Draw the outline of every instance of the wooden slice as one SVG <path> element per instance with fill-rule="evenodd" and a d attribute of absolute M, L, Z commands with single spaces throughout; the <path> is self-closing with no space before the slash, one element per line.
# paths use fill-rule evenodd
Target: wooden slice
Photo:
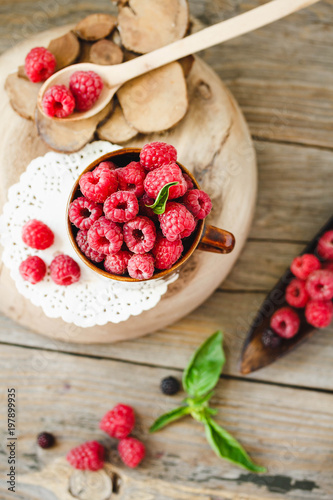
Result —
<path fill-rule="evenodd" d="M 81 343 L 105 343 L 139 337 L 177 321 L 204 302 L 228 274 L 240 253 L 250 228 L 256 200 L 257 174 L 254 149 L 245 121 L 235 101 L 214 71 L 199 58 L 196 58 L 187 80 L 188 85 L 189 109 L 186 115 L 175 128 L 163 134 L 139 135 L 127 144 L 137 147 L 153 140 L 160 140 L 171 143 L 177 148 L 179 161 L 195 174 L 203 189 L 207 190 L 212 197 L 213 209 L 208 222 L 233 232 L 236 237 L 236 248 L 230 255 L 223 255 L 196 251 L 185 267 L 181 269 L 179 279 L 169 287 L 168 291 L 155 308 L 121 323 L 82 329 L 58 319 L 51 319 L 45 316 L 41 308 L 36 307 L 18 293 L 7 269 L 3 265 L 0 270 L 0 309 L 7 315 L 24 326 L 51 338 Z M 0 125 L 0 208 L 5 202 L 9 186 L 18 181 L 20 175 L 32 159 L 47 152 L 48 148 L 38 136 L 33 123 L 18 116 L 10 106 L 8 97 L 3 88 L 5 79 L 9 72 L 15 72 L 27 53 L 34 46 L 47 46 L 50 40 L 67 32 L 71 27 L 66 26 L 39 34 L 10 50 L 0 57 L 0 108 L 2 119 Z M 224 302 L 221 295 L 221 309 Z"/>

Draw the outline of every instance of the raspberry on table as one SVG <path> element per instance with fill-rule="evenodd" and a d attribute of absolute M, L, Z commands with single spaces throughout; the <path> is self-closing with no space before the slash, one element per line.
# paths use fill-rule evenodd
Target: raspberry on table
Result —
<path fill-rule="evenodd" d="M 54 258 L 50 265 L 50 275 L 52 279 L 57 285 L 64 286 L 68 286 L 79 281 L 80 277 L 80 268 L 78 264 L 69 256 L 64 254 L 60 254 Z"/>
<path fill-rule="evenodd" d="M 152 250 L 152 253 L 155 259 L 155 268 L 162 270 L 170 269 L 179 259 L 184 249 L 181 239 L 178 239 L 172 242 L 168 240 L 160 234 L 157 234 L 156 242 Z"/>
<path fill-rule="evenodd" d="M 41 281 L 45 277 L 46 273 L 46 265 L 44 261 L 40 257 L 36 256 L 30 256 L 19 265 L 19 271 L 21 275 L 24 280 L 29 282 L 34 285 Z"/>
<path fill-rule="evenodd" d="M 31 219 L 25 224 L 22 229 L 22 239 L 25 244 L 30 247 L 39 250 L 44 250 L 50 247 L 54 242 L 54 234 L 50 228 L 47 225 L 40 221 L 35 219 Z"/>
<path fill-rule="evenodd" d="M 135 423 L 135 416 L 133 408 L 127 405 L 122 404 L 118 404 L 111 410 L 105 414 L 100 423 L 100 429 L 107 433 L 110 436 L 117 439 L 122 439 L 127 437 L 132 431 L 134 427 Z"/>
<path fill-rule="evenodd" d="M 317 251 L 320 257 L 326 260 L 333 259 L 333 230 L 332 230 L 325 232 L 318 242 Z"/>
<path fill-rule="evenodd" d="M 136 468 L 145 456 L 145 448 L 144 444 L 135 438 L 131 437 L 127 437 L 120 441 L 118 445 L 118 451 L 121 458 L 125 465 L 131 468 Z"/>
<path fill-rule="evenodd" d="M 146 169 L 150 171 L 160 167 L 162 165 L 176 162 L 177 158 L 177 152 L 175 148 L 171 145 L 163 142 L 153 142 L 148 144 L 144 145 L 140 153 L 140 162 L 142 166 Z"/>
<path fill-rule="evenodd" d="M 76 236 L 76 241 L 78 245 L 79 248 L 84 255 L 92 261 L 98 263 L 102 262 L 106 257 L 106 255 L 102 253 L 96 251 L 91 248 L 87 240 L 88 230 L 80 229 L 82 230 L 79 230 Z"/>
<path fill-rule="evenodd" d="M 154 272 L 154 259 L 152 255 L 147 253 L 142 255 L 140 254 L 136 254 L 132 256 L 128 263 L 128 270 L 129 276 L 135 279 L 142 280 L 148 280 L 153 276 Z"/>
<path fill-rule="evenodd" d="M 69 463 L 75 468 L 81 470 L 85 470 L 96 471 L 102 469 L 104 465 L 104 455 L 105 451 L 103 446 L 99 443 L 95 441 L 91 441 L 83 444 L 73 449 L 67 454 L 66 458 Z"/>
<path fill-rule="evenodd" d="M 201 190 L 197 189 L 193 189 L 186 192 L 183 198 L 183 202 L 187 209 L 198 219 L 204 219 L 208 216 L 211 211 L 212 207 L 212 203 L 210 198 L 207 193 Z"/>
<path fill-rule="evenodd" d="M 144 193 L 144 180 L 146 176 L 146 172 L 139 162 L 135 162 L 133 161 L 123 168 L 118 169 L 117 172 L 119 185 L 119 189 L 123 191 L 130 191 L 134 193 L 137 198 L 141 197 Z"/>
<path fill-rule="evenodd" d="M 187 174 L 183 172 L 183 176 L 186 182 L 187 186 L 187 190 L 189 190 L 194 189 L 194 185 L 192 180 L 190 176 Z"/>
<path fill-rule="evenodd" d="M 311 273 L 306 282 L 305 288 L 308 293 L 312 299 L 319 300 L 331 300 L 333 297 L 333 272 L 325 269 L 321 269 Z"/>
<path fill-rule="evenodd" d="M 321 264 L 319 260 L 315 255 L 311 254 L 304 254 L 295 258 L 294 258 L 290 267 L 293 274 L 298 278 L 302 280 L 306 280 L 310 274 L 314 271 L 321 269 Z"/>
<path fill-rule="evenodd" d="M 70 90 L 63 85 L 54 85 L 47 90 L 44 95 L 42 100 L 42 104 L 45 114 L 51 117 L 65 118 L 73 113 L 75 106 L 75 101 L 73 96 Z"/>
<path fill-rule="evenodd" d="M 180 388 L 180 384 L 179 380 L 172 376 L 170 376 L 162 379 L 160 385 L 161 392 L 166 395 L 174 395 L 179 392 Z"/>
<path fill-rule="evenodd" d="M 307 303 L 305 311 L 305 315 L 307 322 L 316 328 L 324 328 L 329 326 L 332 320 L 333 316 L 333 305 L 331 301 L 327 301 L 317 300 L 312 299 Z"/>
<path fill-rule="evenodd" d="M 70 221 L 78 228 L 88 230 L 93 224 L 97 220 L 102 216 L 103 212 L 101 205 L 97 204 L 97 203 L 84 197 L 79 197 L 72 202 L 69 207 L 69 213 L 68 211 Z"/>
<path fill-rule="evenodd" d="M 69 86 L 75 100 L 76 106 L 75 106 L 78 111 L 87 111 L 92 107 L 99 97 L 102 91 L 103 87 L 103 81 L 101 77 L 96 73 L 92 71 L 76 71 L 71 75 Z"/>
<path fill-rule="evenodd" d="M 109 272 L 114 274 L 121 275 L 126 274 L 127 270 L 128 263 L 133 254 L 131 252 L 124 250 L 117 252 L 119 253 L 108 255 L 105 260 L 104 263 L 105 270 Z"/>
<path fill-rule="evenodd" d="M 270 328 L 266 328 L 263 332 L 261 338 L 262 342 L 265 347 L 274 348 L 272 349 L 279 347 L 281 343 L 281 337 L 275 334 L 275 332 Z"/>
<path fill-rule="evenodd" d="M 116 223 L 109 220 L 104 217 L 99 218 L 88 231 L 87 240 L 90 247 L 94 250 L 100 253 L 107 255 L 119 252 L 121 249 L 123 242 L 123 235 L 121 227 Z"/>
<path fill-rule="evenodd" d="M 282 307 L 274 313 L 270 321 L 270 325 L 274 332 L 276 332 L 280 337 L 288 339 L 294 337 L 298 332 L 300 324 L 300 319 L 297 313 L 292 309 L 288 307 Z"/>
<path fill-rule="evenodd" d="M 53 434 L 47 432 L 43 432 L 37 435 L 37 442 L 40 447 L 44 449 L 46 449 L 50 448 L 54 445 L 55 441 Z"/>
<path fill-rule="evenodd" d="M 184 238 L 189 236 L 194 230 L 196 226 L 196 222 L 193 216 L 185 206 L 179 203 L 175 202 L 167 202 L 164 214 L 159 215 L 160 226 L 164 236 L 170 241 L 175 241 L 180 238 Z"/>
<path fill-rule="evenodd" d="M 112 193 L 116 192 L 118 187 L 118 183 L 116 171 L 111 171 L 107 166 L 100 165 L 92 171 L 86 173 L 82 175 L 79 181 L 79 184 L 82 194 L 89 199 L 98 203 L 103 203 Z"/>
<path fill-rule="evenodd" d="M 307 291 L 305 286 L 306 282 L 295 277 L 289 284 L 286 289 L 286 300 L 290 306 L 298 308 L 304 308 L 309 300 L 309 295 Z"/>
<path fill-rule="evenodd" d="M 54 74 L 56 67 L 57 62 L 55 56 L 49 51 L 43 47 L 36 47 L 31 50 L 28 54 L 25 59 L 25 71 L 30 81 L 35 83 L 44 81 Z"/>
<path fill-rule="evenodd" d="M 138 201 L 134 193 L 130 191 L 117 191 L 109 196 L 104 203 L 103 209 L 106 217 L 110 220 L 114 222 L 122 223 L 127 222 L 135 218 L 138 213 L 139 209 Z"/>
<path fill-rule="evenodd" d="M 138 254 L 144 254 L 150 251 L 153 247 L 155 243 L 156 239 L 156 229 L 154 224 L 148 217 L 142 216 L 137 216 L 132 220 L 124 224 L 123 229 L 124 241 L 131 252 Z"/>
<path fill-rule="evenodd" d="M 144 188 L 147 194 L 152 198 L 156 199 L 161 189 L 167 184 L 171 182 L 178 182 L 178 184 L 170 188 L 169 193 L 169 200 L 181 197 L 186 193 L 187 189 L 187 185 L 186 181 L 183 176 L 182 172 L 179 166 L 175 163 L 171 163 L 160 167 L 159 168 L 149 172 L 146 177 L 144 183 Z"/>

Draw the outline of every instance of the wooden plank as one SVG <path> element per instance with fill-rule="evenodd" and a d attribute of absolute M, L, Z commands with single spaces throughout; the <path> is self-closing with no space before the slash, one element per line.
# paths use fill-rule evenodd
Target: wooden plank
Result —
<path fill-rule="evenodd" d="M 123 474 L 137 480 L 143 486 L 149 475 L 150 487 L 154 491 L 154 481 L 161 477 L 167 483 L 216 493 L 216 498 L 250 498 L 254 500 L 290 498 L 296 500 L 329 500 L 333 486 L 331 470 L 333 439 L 332 421 L 333 409 L 330 395 L 320 393 L 276 387 L 263 384 L 228 380 L 220 381 L 212 404 L 219 409 L 218 422 L 235 435 L 243 444 L 256 461 L 269 467 L 267 475 L 255 476 L 219 460 L 211 451 L 204 438 L 200 424 L 188 418 L 154 435 L 148 435 L 148 427 L 157 415 L 174 407 L 182 399 L 183 393 L 173 398 L 162 396 L 159 390 L 159 381 L 169 370 L 130 365 L 126 363 L 91 359 L 10 346 L 3 346 L 0 352 L 0 382 L 2 387 L 16 387 L 19 410 L 17 428 L 19 438 L 18 457 L 21 475 L 40 468 L 66 453 L 71 447 L 89 439 L 100 439 L 112 448 L 111 461 Z M 97 429 L 99 418 L 119 400 L 134 406 L 139 419 L 134 433 L 145 442 L 148 450 L 146 460 L 139 469 L 131 471 L 122 467 L 115 452 L 116 443 L 108 439 Z M 36 448 L 35 437 L 44 428 L 57 435 L 57 445 L 53 450 L 43 451 Z M 5 429 L 5 412 L 1 412 L 0 428 Z M 1 455 L 1 471 L 6 471 L 7 463 Z M 7 397 L 4 390 L 0 397 Z"/>

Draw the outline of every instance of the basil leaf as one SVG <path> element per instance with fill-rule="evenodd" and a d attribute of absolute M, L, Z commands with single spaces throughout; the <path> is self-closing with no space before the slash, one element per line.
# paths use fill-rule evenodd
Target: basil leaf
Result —
<path fill-rule="evenodd" d="M 195 397 L 202 396 L 213 389 L 217 383 L 225 362 L 225 358 L 222 346 L 223 336 L 222 331 L 217 331 L 202 344 L 193 355 L 188 365 L 183 374 L 183 386 L 185 391 L 190 395 Z"/>
<path fill-rule="evenodd" d="M 179 183 L 175 181 L 166 184 L 162 187 L 153 205 L 146 205 L 147 208 L 151 208 L 155 214 L 161 215 L 165 212 L 166 204 L 168 200 L 169 195 L 169 191 L 171 187 L 179 184 Z"/>
<path fill-rule="evenodd" d="M 252 472 L 258 473 L 266 472 L 266 468 L 254 464 L 247 453 L 237 440 L 231 436 L 228 432 L 219 426 L 214 420 L 209 417 L 207 417 L 205 425 L 205 431 L 208 442 L 216 454 L 221 458 L 223 458 Z"/>
<path fill-rule="evenodd" d="M 157 419 L 150 428 L 149 431 L 151 433 L 155 432 L 161 429 L 172 422 L 177 420 L 190 413 L 190 410 L 188 406 L 184 406 L 173 409 L 169 412 L 164 414 Z"/>

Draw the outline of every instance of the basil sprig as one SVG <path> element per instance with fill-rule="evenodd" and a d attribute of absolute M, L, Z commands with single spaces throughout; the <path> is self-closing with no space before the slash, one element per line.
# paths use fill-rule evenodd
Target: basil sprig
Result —
<path fill-rule="evenodd" d="M 221 427 L 217 423 L 212 417 L 218 411 L 209 407 L 209 402 L 213 394 L 213 390 L 218 381 L 225 362 L 225 355 L 222 347 L 223 335 L 221 331 L 218 331 L 210 337 L 196 350 L 183 374 L 183 388 L 188 393 L 188 397 L 184 400 L 181 406 L 159 417 L 150 428 L 151 433 L 158 431 L 167 425 L 189 414 L 196 420 L 204 425 L 206 437 L 208 442 L 219 458 L 223 458 L 252 472 L 258 473 L 267 471 L 264 467 L 258 466 L 252 461 L 240 443 Z"/>
<path fill-rule="evenodd" d="M 161 215 L 165 212 L 166 204 L 168 200 L 169 196 L 169 191 L 171 187 L 180 184 L 176 181 L 174 181 L 166 184 L 162 187 L 153 205 L 146 205 L 147 208 L 151 208 L 155 214 Z"/>

